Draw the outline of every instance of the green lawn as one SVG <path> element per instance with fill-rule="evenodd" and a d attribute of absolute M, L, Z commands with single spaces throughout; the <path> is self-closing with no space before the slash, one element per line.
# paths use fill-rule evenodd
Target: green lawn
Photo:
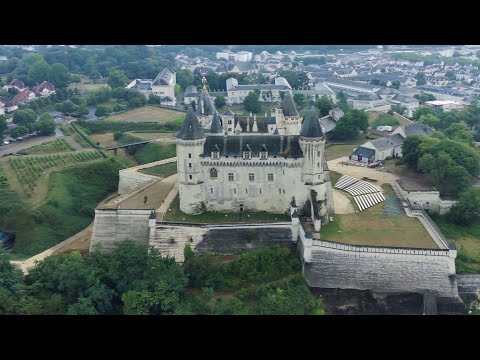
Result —
<path fill-rule="evenodd" d="M 171 163 L 160 165 L 154 167 L 143 169 L 140 170 L 140 172 L 151 175 L 163 177 L 168 177 L 177 173 L 177 164 L 178 163 L 175 162 Z"/>
<path fill-rule="evenodd" d="M 321 239 L 356 245 L 390 246 L 396 247 L 430 248 L 434 249 L 439 248 L 418 219 L 408 217 L 405 215 L 384 217 L 379 215 L 384 206 L 384 202 L 362 212 L 351 214 L 336 215 L 335 220 L 322 227 L 320 234 Z"/>
<path fill-rule="evenodd" d="M 220 212 L 207 212 L 197 215 L 189 215 L 180 211 L 179 202 L 179 197 L 177 196 L 172 203 L 170 207 L 171 211 L 167 211 L 164 218 L 165 221 L 174 221 L 190 223 L 232 223 L 239 222 L 239 216 L 237 212 L 224 213 Z M 287 222 L 291 220 L 290 216 L 283 214 L 273 214 L 265 212 L 244 212 L 243 222 L 249 222 L 247 223 L 258 222 Z"/>

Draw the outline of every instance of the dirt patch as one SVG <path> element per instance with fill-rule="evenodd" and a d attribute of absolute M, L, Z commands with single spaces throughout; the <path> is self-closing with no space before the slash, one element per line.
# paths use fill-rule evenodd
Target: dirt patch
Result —
<path fill-rule="evenodd" d="M 333 189 L 334 209 L 335 214 L 350 214 L 355 213 L 355 210 L 351 203 L 349 198 L 344 194 L 339 191 L 340 190 Z"/>

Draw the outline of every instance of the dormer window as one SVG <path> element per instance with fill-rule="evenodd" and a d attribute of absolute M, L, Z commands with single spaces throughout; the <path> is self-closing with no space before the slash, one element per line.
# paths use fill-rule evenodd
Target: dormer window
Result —
<path fill-rule="evenodd" d="M 243 149 L 243 159 L 246 160 L 250 160 L 252 155 L 252 151 L 249 145 L 247 143 Z"/>
<path fill-rule="evenodd" d="M 219 145 L 215 145 L 211 153 L 211 158 L 214 159 L 219 159 L 220 155 L 220 150 L 218 146 Z"/>
<path fill-rule="evenodd" d="M 260 160 L 267 160 L 268 155 L 268 151 L 265 145 L 264 143 L 260 152 Z"/>

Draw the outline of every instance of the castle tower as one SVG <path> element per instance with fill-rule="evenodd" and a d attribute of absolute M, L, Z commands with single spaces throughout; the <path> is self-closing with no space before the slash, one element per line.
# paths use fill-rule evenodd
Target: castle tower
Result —
<path fill-rule="evenodd" d="M 202 127 L 206 127 L 213 119 L 216 109 L 208 91 L 206 87 L 207 81 L 204 75 L 202 79 L 203 86 L 202 90 L 199 96 L 197 101 L 196 112 L 197 117 L 199 122 Z"/>
<path fill-rule="evenodd" d="M 291 93 L 287 91 L 285 94 L 281 107 L 283 111 L 283 121 L 285 129 L 285 135 L 298 135 L 301 128 L 302 118 L 299 114 L 297 110 Z"/>
<path fill-rule="evenodd" d="M 206 138 L 202 128 L 192 108 L 189 107 L 182 127 L 180 131 L 176 136 L 177 150 L 177 169 L 179 185 L 180 207 L 181 211 L 188 214 L 197 214 L 201 212 L 206 198 L 203 186 L 203 180 L 200 162 L 201 158 L 200 155 L 203 154 Z"/>
<path fill-rule="evenodd" d="M 326 224 L 329 220 L 329 215 L 333 210 L 333 199 L 331 185 L 329 181 L 328 175 L 324 173 L 324 155 L 325 137 L 321 129 L 317 114 L 313 105 L 305 118 L 300 133 L 300 138 L 299 142 L 304 156 L 303 173 L 304 183 L 308 192 L 308 197 L 311 203 L 311 207 L 312 221 L 317 232 L 319 232 L 321 227 L 322 222 Z"/>
<path fill-rule="evenodd" d="M 216 112 L 213 117 L 210 128 L 210 131 L 212 135 L 223 135 L 223 130 L 222 126 L 218 112 Z"/>

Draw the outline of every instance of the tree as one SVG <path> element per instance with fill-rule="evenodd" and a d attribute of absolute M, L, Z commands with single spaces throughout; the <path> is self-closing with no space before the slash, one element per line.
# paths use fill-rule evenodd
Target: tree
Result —
<path fill-rule="evenodd" d="M 473 133 L 466 125 L 458 123 L 454 123 L 447 128 L 443 132 L 446 136 L 447 137 L 453 140 L 464 142 L 472 146 L 474 145 L 474 135 Z"/>
<path fill-rule="evenodd" d="M 4 116 L 0 116 L 0 135 L 2 134 L 5 129 L 7 129 L 7 122 L 5 117 Z"/>
<path fill-rule="evenodd" d="M 89 110 L 86 104 L 84 104 L 79 106 L 77 112 L 76 111 L 76 116 L 81 117 L 89 114 Z"/>
<path fill-rule="evenodd" d="M 302 94 L 294 94 L 293 99 L 296 105 L 300 107 L 302 107 L 303 106 L 306 99 L 304 95 Z"/>
<path fill-rule="evenodd" d="M 391 86 L 396 89 L 398 90 L 400 86 L 400 82 L 398 80 L 394 80 L 393 82 L 392 80 L 392 84 Z"/>
<path fill-rule="evenodd" d="M 70 82 L 71 78 L 69 72 L 67 68 L 64 64 L 60 63 L 55 63 L 51 65 L 52 66 L 48 69 L 47 78 L 48 80 L 56 86 L 54 87 L 61 88 L 66 88 Z"/>
<path fill-rule="evenodd" d="M 431 114 L 437 117 L 439 117 L 442 112 L 438 110 L 429 107 L 421 106 L 423 107 L 419 107 L 414 113 L 413 117 L 415 120 L 419 120 L 419 119 L 422 115 L 426 115 Z"/>
<path fill-rule="evenodd" d="M 179 84 L 175 84 L 174 89 L 174 95 L 177 96 L 181 93 L 181 88 Z"/>
<path fill-rule="evenodd" d="M 95 69 L 91 71 L 89 77 L 93 82 L 95 85 L 99 79 L 100 79 L 101 75 L 98 71 L 98 70 Z"/>
<path fill-rule="evenodd" d="M 450 70 L 447 70 L 445 74 L 446 77 L 450 79 L 455 79 L 455 75 L 454 71 Z"/>
<path fill-rule="evenodd" d="M 160 96 L 154 94 L 150 94 L 148 100 L 148 104 L 160 104 Z"/>
<path fill-rule="evenodd" d="M 391 109 L 393 113 L 394 112 L 398 113 L 400 115 L 404 115 L 406 113 L 407 109 L 406 107 L 399 105 L 392 105 Z"/>
<path fill-rule="evenodd" d="M 59 108 L 61 112 L 69 116 L 74 113 L 78 111 L 78 106 L 74 104 L 71 100 L 66 100 L 59 105 L 61 105 Z"/>
<path fill-rule="evenodd" d="M 325 95 L 324 95 L 319 98 L 319 99 L 315 101 L 315 106 L 319 109 L 320 115 L 321 117 L 326 116 L 328 115 L 330 110 L 332 110 L 335 106 L 335 105 L 331 99 Z"/>
<path fill-rule="evenodd" d="M 34 124 L 34 128 L 39 134 L 44 136 L 53 134 L 55 132 L 56 124 L 54 120 L 53 116 L 48 113 L 43 113 L 45 114 L 42 114 L 39 120 Z"/>
<path fill-rule="evenodd" d="M 358 131 L 362 131 L 366 133 L 368 126 L 368 115 L 362 110 L 353 110 L 348 112 L 341 118 L 337 122 L 336 127 L 332 131 L 332 135 L 337 139 L 345 140 L 354 138 L 358 135 Z"/>
<path fill-rule="evenodd" d="M 379 126 L 386 126 L 384 125 L 391 126 L 395 126 L 400 124 L 400 123 L 396 118 L 389 114 L 382 114 L 374 120 L 372 122 L 372 128 L 375 128 Z"/>
<path fill-rule="evenodd" d="M 179 84 L 183 90 L 194 83 L 194 78 L 193 74 L 190 70 L 186 69 L 180 69 L 176 71 L 176 78 L 177 84 Z"/>
<path fill-rule="evenodd" d="M 28 82 L 32 85 L 40 83 L 48 79 L 48 77 L 50 70 L 50 65 L 45 61 L 43 60 L 35 62 L 28 71 Z"/>
<path fill-rule="evenodd" d="M 436 129 L 439 123 L 439 119 L 437 116 L 430 114 L 426 114 L 428 115 L 424 115 L 420 116 L 419 121 L 421 123 L 428 126 Z"/>
<path fill-rule="evenodd" d="M 426 84 L 425 73 L 423 72 L 418 72 L 415 77 L 417 81 L 417 86 L 425 85 Z"/>
<path fill-rule="evenodd" d="M 13 118 L 13 123 L 17 125 L 21 125 L 30 126 L 36 121 L 37 117 L 37 115 L 32 110 L 28 109 L 24 109 L 22 110 L 18 110 L 14 113 Z"/>
<path fill-rule="evenodd" d="M 250 92 L 245 99 L 243 103 L 245 110 L 253 113 L 257 114 L 261 112 L 261 104 L 259 100 L 259 96 L 258 93 L 254 92 Z"/>
<path fill-rule="evenodd" d="M 477 221 L 480 213 L 480 188 L 471 187 L 461 194 L 459 201 L 452 207 L 447 217 L 450 221 L 458 225 L 464 226 L 468 226 Z"/>
<path fill-rule="evenodd" d="M 15 138 L 23 136 L 29 133 L 30 131 L 29 127 L 22 125 L 16 127 L 10 131 L 10 136 L 13 138 Z"/>
<path fill-rule="evenodd" d="M 110 106 L 106 106 L 98 105 L 96 109 L 95 114 L 97 117 L 101 117 L 109 115 L 112 111 L 111 107 Z"/>
<path fill-rule="evenodd" d="M 287 70 L 285 71 L 280 71 L 279 75 L 285 78 L 288 82 L 292 88 L 298 88 L 306 86 L 308 84 L 309 80 L 305 72 L 301 71 L 295 71 Z"/>
<path fill-rule="evenodd" d="M 418 170 L 418 161 L 422 154 L 420 151 L 420 147 L 422 143 L 424 137 L 419 135 L 414 135 L 406 138 L 403 143 L 402 148 L 402 163 L 415 170 Z"/>
<path fill-rule="evenodd" d="M 226 104 L 226 103 L 225 99 L 223 95 L 217 95 L 215 98 L 214 103 L 216 108 L 220 109 L 223 108 Z"/>
<path fill-rule="evenodd" d="M 116 69 L 118 70 L 114 70 L 110 71 L 109 76 L 107 82 L 109 86 L 113 89 L 115 89 L 119 87 L 125 87 L 128 83 L 128 79 L 124 72 L 125 71 L 120 70 Z"/>

